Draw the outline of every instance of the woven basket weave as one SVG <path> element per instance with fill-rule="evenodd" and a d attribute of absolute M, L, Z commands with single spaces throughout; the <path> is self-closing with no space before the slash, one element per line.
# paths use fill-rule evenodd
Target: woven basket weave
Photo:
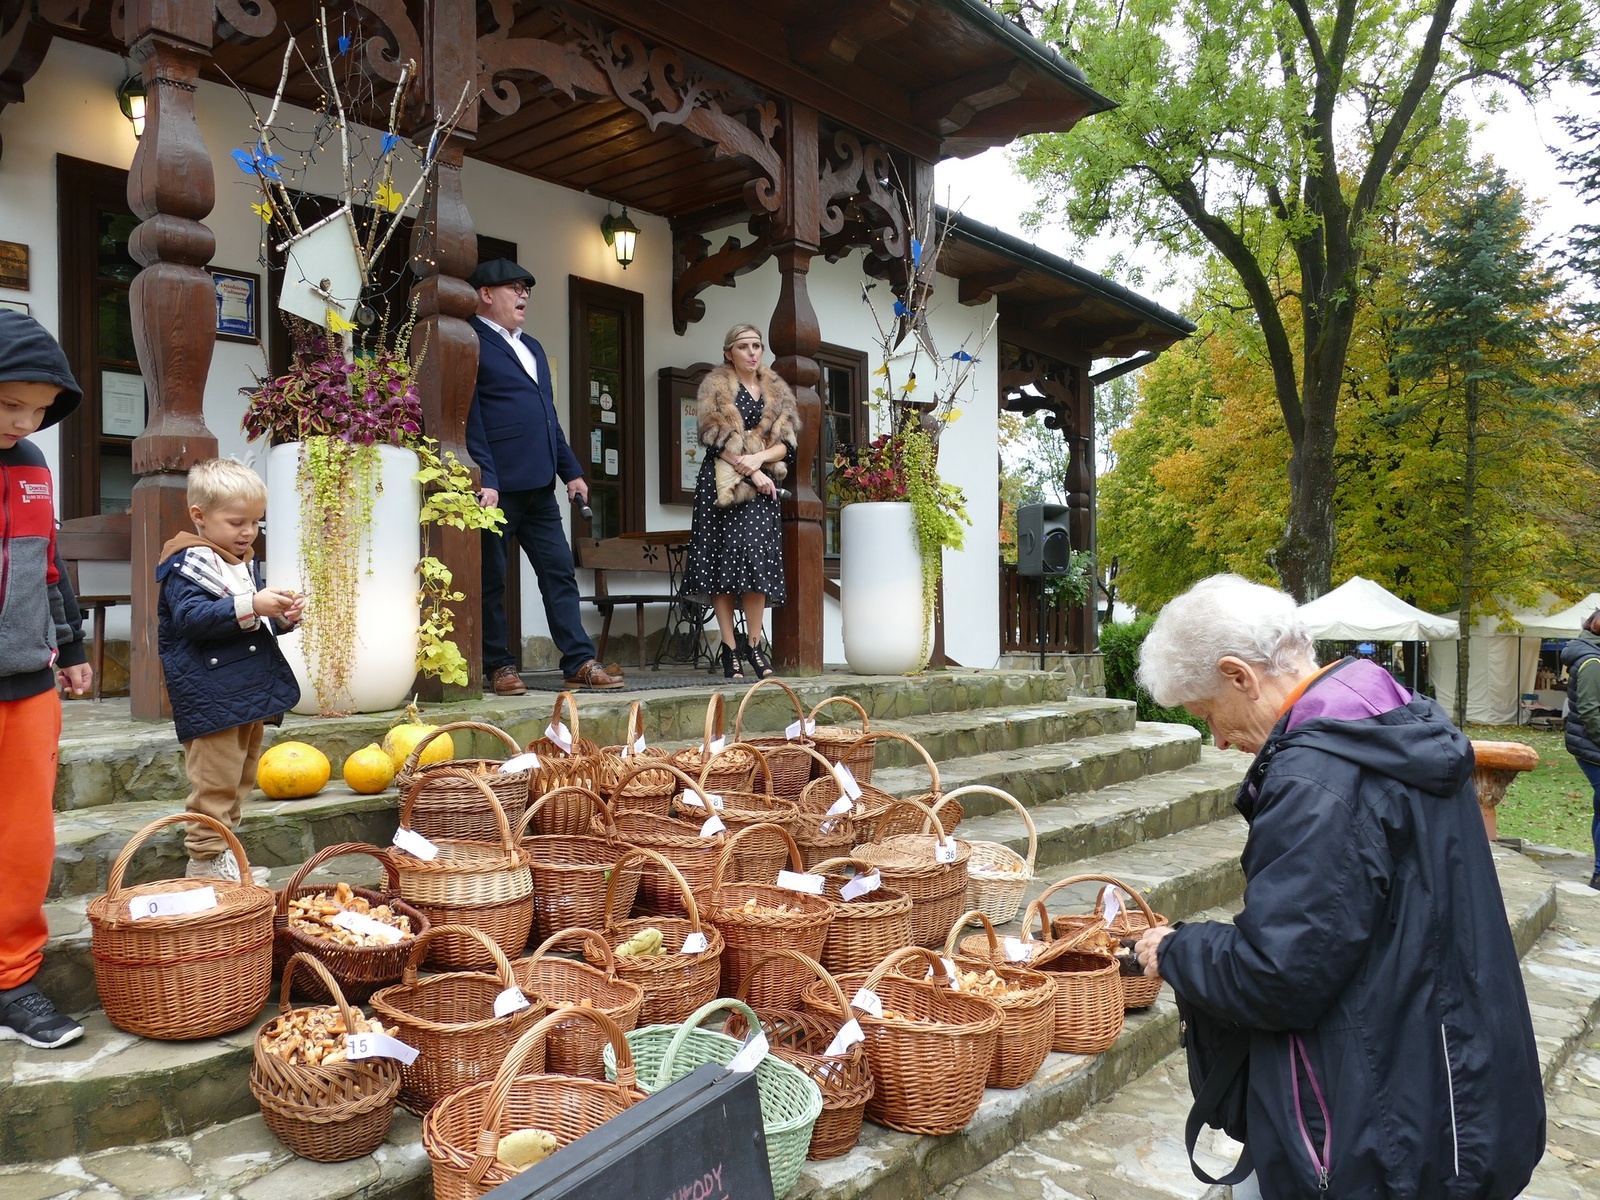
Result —
<path fill-rule="evenodd" d="M 725 702 L 721 692 L 713 692 L 709 698 L 701 743 L 676 752 L 670 761 L 688 775 L 698 777 L 716 752 L 712 746 L 723 738 Z M 705 780 L 706 789 L 715 793 L 749 791 L 756 767 L 756 759 L 747 749 L 736 754 L 723 756 Z"/>
<path fill-rule="evenodd" d="M 748 689 L 735 714 L 734 742 L 757 748 L 765 755 L 770 774 L 769 793 L 795 803 L 812 775 L 814 758 L 807 752 L 815 745 L 814 739 L 805 733 L 807 717 L 797 694 L 786 684 L 774 676 L 757 682 Z M 743 723 L 749 703 L 763 687 L 774 687 L 781 690 L 792 703 L 800 731 L 794 736 L 744 737 Z"/>
<path fill-rule="evenodd" d="M 972 853 L 968 861 L 966 903 L 969 909 L 980 911 L 994 925 L 1010 923 L 1019 914 L 1028 884 L 1036 877 L 1034 872 L 1037 850 L 1037 832 L 1030 813 L 1013 795 L 1000 789 L 978 783 L 955 789 L 944 797 L 945 804 L 957 802 L 962 795 L 979 794 L 994 796 L 1010 805 L 1020 816 L 1027 834 L 1028 846 L 1025 856 L 1000 843 L 985 841 L 970 841 Z M 945 812 L 941 809 L 939 813 L 942 820 Z"/>
<path fill-rule="evenodd" d="M 581 736 L 577 700 L 572 692 L 560 692 L 555 699 L 551 727 L 561 724 L 563 707 L 567 710 L 570 749 L 546 736 L 535 738 L 525 748 L 538 756 L 539 766 L 533 770 L 529 784 L 529 797 L 542 796 L 558 788 L 574 785 L 595 790 L 601 779 L 601 753 L 594 742 Z M 538 836 L 577 835 L 586 832 L 589 816 L 585 806 L 576 803 L 570 806 L 558 804 L 547 806 L 536 820 L 532 832 Z"/>
<path fill-rule="evenodd" d="M 511 824 L 519 823 L 528 803 L 531 771 L 526 769 L 513 772 L 499 771 L 500 760 L 473 758 L 452 759 L 419 767 L 422 753 L 435 738 L 462 730 L 474 730 L 498 737 L 513 758 L 522 752 L 517 742 L 497 726 L 473 721 L 458 721 L 434 729 L 417 743 L 396 775 L 395 782 L 400 793 L 409 794 L 420 778 L 421 784 L 412 808 L 412 828 L 431 840 L 448 839 L 475 841 L 495 841 L 497 826 L 495 816 L 478 789 L 464 782 L 456 772 L 479 776 L 491 790 Z"/>
<path fill-rule="evenodd" d="M 844 761 L 858 782 L 865 784 L 871 781 L 875 759 L 876 743 L 862 740 L 871 733 L 870 720 L 864 708 L 857 701 L 845 696 L 839 695 L 826 698 L 812 708 L 806 719 L 816 723 L 817 715 L 828 707 L 838 705 L 854 709 L 862 722 L 859 728 L 838 724 L 817 724 L 812 736 L 817 749 L 830 763 Z M 814 767 L 813 778 L 821 778 L 820 769 Z"/>
<path fill-rule="evenodd" d="M 1051 934 L 1055 940 L 1068 939 L 1091 929 L 1105 927 L 1118 939 L 1138 936 L 1154 925 L 1167 925 L 1166 917 L 1153 912 L 1139 890 L 1111 876 L 1085 874 L 1063 879 L 1049 888 L 1036 899 L 1042 914 L 1047 899 L 1060 889 L 1085 882 L 1101 882 L 1115 887 L 1135 902 L 1135 909 L 1124 906 L 1108 925 L 1104 919 L 1104 888 L 1098 893 L 1091 915 L 1062 915 L 1048 921 Z M 1163 982 L 1159 976 L 1120 976 L 1125 1009 L 1141 1009 L 1153 1004 L 1159 993 Z"/>
<path fill-rule="evenodd" d="M 619 851 L 634 846 L 651 849 L 672 863 L 687 882 L 690 890 L 700 890 L 709 884 L 711 872 L 726 840 L 726 833 L 700 834 L 706 818 L 691 822 L 624 810 L 615 812 L 605 806 L 591 820 L 591 835 L 614 843 Z M 673 879 L 651 863 L 646 862 L 641 876 L 636 905 L 642 912 L 681 917 L 686 911 L 683 895 Z M 712 812 L 711 801 L 703 788 L 674 765 L 638 763 L 629 772 L 669 771 L 678 785 L 696 794 L 706 813 Z"/>
<path fill-rule="evenodd" d="M 1086 931 L 1033 948 L 1027 967 L 1050 974 L 1058 983 L 1055 1029 L 1052 1050 L 1084 1054 L 1101 1053 L 1113 1044 L 1124 1026 L 1125 1006 L 1119 963 L 1113 956 L 1079 950 L 1074 943 Z M 1022 919 L 1024 931 L 1032 929 L 1036 917 L 1042 929 L 1048 929 L 1048 914 L 1037 900 L 1029 904 Z"/>
<path fill-rule="evenodd" d="M 1005 1015 L 987 1080 L 987 1087 L 1007 1090 L 1023 1086 L 1033 1078 L 1053 1045 L 1058 984 L 1048 975 L 1020 964 L 1006 963 L 992 924 L 980 911 L 974 910 L 962 916 L 951 928 L 943 953 L 961 971 L 992 971 L 1016 990 L 986 997 L 996 1003 Z M 958 955 L 955 946 L 957 936 L 972 920 L 983 924 L 990 952 L 980 959 Z"/>
<path fill-rule="evenodd" d="M 528 957 L 511 964 L 519 984 L 527 994 L 537 994 L 553 1006 L 574 1005 L 599 1009 L 624 1032 L 636 1026 L 644 1003 L 643 987 L 618 977 L 611 947 L 603 935 L 593 929 L 570 928 L 550 936 Z M 545 1046 L 545 1070 L 551 1074 L 603 1078 L 602 1048 L 607 1040 L 603 1030 L 588 1022 L 570 1019 L 550 1029 Z M 568 941 L 592 948 L 605 964 L 603 969 L 572 959 L 551 956 L 551 951 Z"/>
<path fill-rule="evenodd" d="M 968 843 L 948 836 L 932 810 L 915 799 L 897 801 L 884 820 L 898 807 L 919 810 L 933 827 L 933 834 L 909 833 L 897 834 L 855 847 L 853 857 L 878 868 L 885 884 L 911 897 L 913 904 L 910 935 L 915 946 L 941 946 L 951 924 L 964 910 L 966 891 L 966 865 L 971 853 Z M 935 846 L 956 846 L 953 858 L 946 863 L 935 860 Z"/>
<path fill-rule="evenodd" d="M 614 807 L 665 815 L 679 785 L 669 772 L 648 771 L 631 775 L 624 790 L 619 793 L 617 789 L 625 773 L 640 760 L 670 761 L 671 753 L 658 747 L 646 745 L 643 749 L 636 749 L 637 743 L 643 736 L 641 701 L 634 700 L 630 706 L 624 745 L 602 748 L 596 772 L 596 790 L 609 795 Z"/>
<path fill-rule="evenodd" d="M 603 923 L 605 892 L 617 859 L 624 849 L 613 839 L 590 836 L 520 836 L 519 844 L 527 856 L 533 880 L 536 937 L 547 938 L 560 931 L 576 927 L 598 927 Z M 557 789 L 535 801 L 524 818 L 524 828 L 535 819 L 541 805 L 552 800 L 568 801 L 567 791 L 580 791 L 597 814 L 608 810 L 604 800 L 595 793 L 576 787 Z M 618 883 L 617 906 L 623 911 L 632 911 L 642 871 L 632 866 Z"/>
<path fill-rule="evenodd" d="M 911 945 L 911 916 L 914 904 L 909 896 L 882 883 L 875 889 L 847 901 L 842 894 L 843 887 L 857 877 L 874 873 L 876 868 L 859 859 L 837 858 L 824 861 L 812 868 L 813 873 L 824 874 L 828 881 L 823 895 L 834 903 L 835 911 L 820 962 L 832 973 L 866 972 L 891 953 Z M 849 865 L 855 874 L 848 877 L 834 870 Z"/>

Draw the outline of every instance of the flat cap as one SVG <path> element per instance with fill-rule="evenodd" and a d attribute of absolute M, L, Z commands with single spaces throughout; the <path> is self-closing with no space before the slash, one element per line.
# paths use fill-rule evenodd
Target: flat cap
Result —
<path fill-rule="evenodd" d="M 467 282 L 475 289 L 524 282 L 530 287 L 535 286 L 536 281 L 532 274 L 509 259 L 497 258 L 480 263 L 467 278 Z"/>

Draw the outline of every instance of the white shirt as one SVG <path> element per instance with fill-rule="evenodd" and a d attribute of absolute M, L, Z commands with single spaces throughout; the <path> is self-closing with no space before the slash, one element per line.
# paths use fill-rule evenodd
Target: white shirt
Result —
<path fill-rule="evenodd" d="M 486 316 L 480 316 L 480 319 L 507 340 L 527 373 L 534 382 L 538 384 L 538 374 L 536 361 L 531 350 L 523 340 L 513 332 L 501 326 Z"/>

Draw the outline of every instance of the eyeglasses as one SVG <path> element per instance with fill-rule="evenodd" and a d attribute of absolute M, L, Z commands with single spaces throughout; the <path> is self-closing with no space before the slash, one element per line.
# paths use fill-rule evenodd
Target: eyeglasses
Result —
<path fill-rule="evenodd" d="M 531 290 L 530 286 L 524 282 L 519 281 L 507 285 L 518 298 L 525 298 L 530 294 Z"/>

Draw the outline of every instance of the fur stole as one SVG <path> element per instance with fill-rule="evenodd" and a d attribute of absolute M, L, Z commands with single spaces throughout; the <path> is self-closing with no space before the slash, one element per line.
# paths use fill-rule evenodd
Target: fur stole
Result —
<path fill-rule="evenodd" d="M 698 388 L 699 440 L 715 454 L 725 451 L 735 454 L 757 453 L 780 443 L 792 448 L 797 447 L 799 427 L 797 406 L 790 385 L 769 368 L 762 367 L 757 374 L 763 397 L 763 413 L 756 427 L 747 431 L 737 408 L 738 378 L 733 368 L 726 365 L 712 369 Z M 743 503 L 758 494 L 752 485 L 729 468 L 718 470 L 718 507 Z M 787 465 L 782 460 L 768 465 L 767 472 L 776 483 L 787 478 Z"/>

